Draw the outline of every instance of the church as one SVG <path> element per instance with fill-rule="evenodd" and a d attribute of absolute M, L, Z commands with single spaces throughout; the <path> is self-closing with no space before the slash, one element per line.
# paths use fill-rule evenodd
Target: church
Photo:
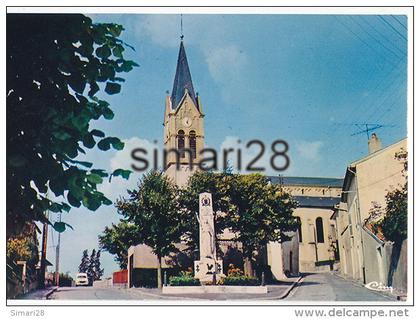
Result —
<path fill-rule="evenodd" d="M 328 271 L 335 268 L 339 259 L 336 229 L 336 220 L 332 218 L 334 212 L 334 208 L 340 201 L 343 179 L 337 178 L 267 176 L 270 183 L 282 185 L 286 191 L 292 194 L 299 204 L 293 213 L 300 220 L 300 228 L 292 234 L 292 240 L 281 243 L 271 242 L 267 245 L 265 255 L 266 263 L 270 268 L 272 280 L 280 280 L 290 275 L 297 275 L 301 272 L 320 271 Z M 194 172 L 199 169 L 200 153 L 205 144 L 204 116 L 205 110 L 199 96 L 195 91 L 182 36 L 180 45 L 172 93 L 166 97 L 164 113 L 164 146 L 167 153 L 165 172 L 178 186 L 183 187 Z M 145 285 L 145 279 L 158 269 L 156 257 L 147 245 L 138 245 L 129 247 L 128 256 L 129 287 Z M 240 249 L 240 243 L 234 241 L 232 234 L 224 233 L 217 240 L 223 254 L 222 259 L 226 259 L 229 254 Z M 162 267 L 169 270 L 172 266 L 168 257 L 162 261 Z M 182 243 L 178 246 L 182 250 Z M 227 267 L 223 266 L 225 272 Z M 174 152 L 169 150 L 178 150 Z"/>

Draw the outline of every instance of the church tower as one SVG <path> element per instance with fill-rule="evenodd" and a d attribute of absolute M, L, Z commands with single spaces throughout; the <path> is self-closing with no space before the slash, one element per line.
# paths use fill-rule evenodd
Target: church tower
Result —
<path fill-rule="evenodd" d="M 166 97 L 164 120 L 164 147 L 166 155 L 166 164 L 165 169 L 167 176 L 171 177 L 178 186 L 183 186 L 187 183 L 188 179 L 198 167 L 200 159 L 200 152 L 204 147 L 204 116 L 199 96 L 195 94 L 183 41 L 181 36 L 181 40 L 172 94 Z"/>

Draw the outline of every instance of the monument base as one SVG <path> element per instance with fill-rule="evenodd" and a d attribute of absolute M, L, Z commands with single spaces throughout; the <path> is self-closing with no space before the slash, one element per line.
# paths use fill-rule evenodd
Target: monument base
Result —
<path fill-rule="evenodd" d="M 204 258 L 197 261 L 194 261 L 194 265 L 195 275 L 194 277 L 200 280 L 200 282 L 212 282 L 213 280 L 213 273 L 216 272 L 216 281 L 226 276 L 223 273 L 223 261 L 219 259 L 215 261 L 214 259 L 210 258 Z"/>
<path fill-rule="evenodd" d="M 222 286 L 214 285 L 212 286 L 164 286 L 162 289 L 162 294 L 180 295 L 185 294 L 221 294 L 219 293 L 228 294 L 267 294 L 268 291 L 267 286 Z"/>

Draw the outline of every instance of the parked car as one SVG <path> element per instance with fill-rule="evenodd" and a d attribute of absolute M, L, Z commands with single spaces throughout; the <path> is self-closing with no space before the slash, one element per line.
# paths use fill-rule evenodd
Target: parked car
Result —
<path fill-rule="evenodd" d="M 78 273 L 76 276 L 75 285 L 78 286 L 88 286 L 89 284 L 89 282 L 88 277 L 86 273 Z"/>

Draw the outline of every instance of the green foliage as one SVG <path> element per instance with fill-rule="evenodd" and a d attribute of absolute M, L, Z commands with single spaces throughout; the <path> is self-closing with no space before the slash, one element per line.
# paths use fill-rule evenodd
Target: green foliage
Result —
<path fill-rule="evenodd" d="M 279 185 L 269 184 L 267 178 L 259 174 L 241 175 L 228 172 L 218 173 L 197 171 L 190 178 L 185 188 L 181 190 L 180 202 L 183 226 L 192 249 L 197 249 L 198 239 L 198 222 L 196 216 L 199 212 L 198 195 L 203 192 L 211 192 L 213 197 L 213 208 L 216 213 L 215 220 L 216 233 L 220 233 L 227 228 L 236 233 L 236 239 L 242 243 L 245 257 L 252 258 L 254 251 L 271 241 L 282 241 L 290 239 L 283 233 L 297 229 L 297 220 L 292 214 L 297 204 L 289 194 L 283 191 Z"/>
<path fill-rule="evenodd" d="M 230 277 L 228 276 L 222 279 L 221 280 L 220 284 L 222 285 L 231 286 L 256 286 L 260 285 L 258 278 L 253 277 L 249 276 L 241 275 L 242 276 L 238 276 Z"/>
<path fill-rule="evenodd" d="M 73 282 L 73 278 L 68 273 L 64 274 L 65 273 L 60 273 L 59 276 L 59 286 L 62 287 L 71 287 Z"/>
<path fill-rule="evenodd" d="M 83 251 L 81 262 L 78 268 L 79 272 L 82 273 L 87 273 L 87 272 L 89 268 L 89 258 L 88 251 L 87 249 Z"/>
<path fill-rule="evenodd" d="M 386 194 L 386 210 L 383 219 L 379 222 L 379 226 L 382 232 L 386 239 L 396 242 L 401 242 L 407 238 L 407 202 L 408 196 L 407 183 L 402 188 L 391 191 Z"/>
<path fill-rule="evenodd" d="M 292 214 L 297 205 L 290 194 L 283 191 L 280 185 L 269 184 L 267 178 L 259 174 L 250 174 L 248 175 L 237 175 L 233 176 L 231 190 L 231 209 L 228 214 L 228 226 L 235 233 L 237 238 L 243 245 L 243 253 L 245 257 L 252 258 L 255 250 L 260 248 L 270 241 L 280 242 L 290 239 L 284 232 L 296 230 L 298 223 L 296 219 Z"/>
<path fill-rule="evenodd" d="M 140 242 L 138 236 L 140 233 L 139 229 L 133 224 L 122 220 L 119 224 L 114 224 L 110 227 L 107 226 L 101 235 L 98 236 L 99 240 L 99 245 L 100 249 L 108 251 L 111 254 L 116 255 L 114 259 L 116 261 L 119 263 L 121 269 L 127 269 L 127 252 L 130 246 L 139 244 Z"/>
<path fill-rule="evenodd" d="M 182 271 L 180 275 L 178 276 L 174 276 L 170 277 L 169 281 L 169 285 L 172 286 L 199 286 L 201 285 L 199 280 L 198 279 L 193 277 L 191 272 Z"/>
<path fill-rule="evenodd" d="M 242 270 L 238 268 L 237 268 L 232 264 L 230 264 L 229 267 L 227 276 L 223 278 L 222 277 L 218 283 L 218 284 L 222 285 L 237 286 L 258 286 L 260 283 L 258 279 L 259 278 L 244 275 Z"/>
<path fill-rule="evenodd" d="M 94 280 L 100 280 L 103 275 L 105 269 L 101 268 L 100 257 L 101 252 L 98 249 L 94 258 L 93 266 L 94 276 Z"/>
<path fill-rule="evenodd" d="M 96 251 L 94 248 L 91 253 L 90 257 L 87 263 L 87 268 L 85 272 L 87 273 L 89 281 L 89 284 L 92 285 L 93 281 L 100 280 L 103 274 L 104 270 L 100 268 L 100 250 Z M 87 254 L 87 249 L 86 252 Z"/>
<path fill-rule="evenodd" d="M 408 163 L 408 152 L 404 149 L 402 149 L 395 153 L 395 159 L 399 161 L 403 167 L 401 172 L 405 182 L 397 188 L 387 192 L 385 196 L 386 204 L 385 210 L 381 205 L 375 202 L 372 202 L 372 206 L 369 212 L 369 216 L 365 221 L 365 226 L 369 227 L 380 238 L 400 243 L 407 238 L 408 191 L 408 181 L 407 177 Z"/>
<path fill-rule="evenodd" d="M 24 233 L 13 237 L 8 238 L 6 245 L 6 254 L 7 258 L 8 258 L 14 262 L 21 261 L 26 261 L 29 267 L 34 266 L 38 263 L 39 256 L 38 258 L 38 242 L 33 234 Z"/>
<path fill-rule="evenodd" d="M 139 230 L 139 243 L 145 244 L 150 247 L 157 257 L 158 261 L 158 287 L 162 286 L 161 277 L 161 257 L 167 256 L 172 252 L 176 252 L 175 243 L 180 242 L 180 238 L 182 234 L 181 214 L 179 214 L 180 208 L 178 204 L 178 189 L 164 173 L 157 171 L 150 171 L 143 176 L 136 190 L 128 191 L 129 198 L 119 200 L 116 205 L 120 214 L 124 216 L 127 222 L 134 224 Z"/>
<path fill-rule="evenodd" d="M 108 94 L 115 94 L 120 91 L 123 80 L 118 74 L 132 70 L 138 64 L 124 59 L 123 55 L 126 45 L 119 37 L 123 30 L 122 26 L 115 24 L 94 24 L 89 17 L 78 14 L 7 14 L 7 109 L 7 224 L 8 236 L 19 232 L 26 221 L 45 221 L 44 211 L 48 209 L 53 212 L 70 211 L 70 206 L 77 207 L 84 206 L 90 210 L 96 210 L 102 205 L 109 205 L 113 203 L 97 190 L 97 186 L 109 174 L 102 170 L 92 169 L 92 163 L 75 160 L 77 157 L 96 145 L 102 150 L 114 149 L 120 150 L 125 146 L 117 137 L 106 137 L 104 132 L 90 127 L 91 122 L 102 117 L 109 120 L 113 118 L 114 114 L 108 103 L 97 96 L 101 89 Z M 66 197 L 64 201 L 54 201 L 47 197 L 48 189 L 56 195 Z M 128 178 L 129 171 L 117 171 L 113 175 Z M 63 231 L 66 225 L 58 224 L 54 227 L 59 231 Z"/>

